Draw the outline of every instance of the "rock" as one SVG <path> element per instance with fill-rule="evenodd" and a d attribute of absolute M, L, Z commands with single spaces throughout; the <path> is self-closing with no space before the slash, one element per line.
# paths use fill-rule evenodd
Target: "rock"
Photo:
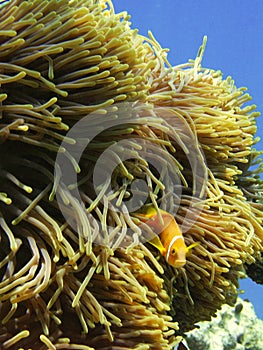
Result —
<path fill-rule="evenodd" d="M 245 301 L 240 298 L 238 298 L 234 307 L 227 305 L 223 305 L 222 309 L 217 312 L 217 316 L 213 318 L 210 322 L 206 321 L 198 323 L 198 328 L 186 333 L 186 340 L 190 350 L 263 350 L 263 321 L 256 316 L 253 306 L 249 301 Z"/>

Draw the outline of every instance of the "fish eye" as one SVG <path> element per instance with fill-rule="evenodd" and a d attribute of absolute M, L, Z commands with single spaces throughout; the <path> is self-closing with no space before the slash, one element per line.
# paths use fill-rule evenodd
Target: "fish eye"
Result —
<path fill-rule="evenodd" d="M 176 249 L 174 248 L 171 250 L 171 254 L 174 255 L 176 254 Z"/>

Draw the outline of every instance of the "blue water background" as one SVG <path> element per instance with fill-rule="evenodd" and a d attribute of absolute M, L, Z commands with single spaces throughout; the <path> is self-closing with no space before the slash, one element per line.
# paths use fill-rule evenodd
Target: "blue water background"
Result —
<path fill-rule="evenodd" d="M 263 0 L 182 0 L 112 0 L 116 11 L 128 11 L 131 15 L 132 28 L 138 28 L 141 34 L 147 35 L 149 29 L 164 48 L 170 48 L 168 58 L 173 65 L 187 62 L 189 58 L 195 58 L 204 35 L 209 36 L 202 64 L 205 67 L 222 70 L 224 77 L 232 76 L 237 87 L 244 86 L 249 87 L 248 91 L 253 98 L 252 102 L 256 104 L 259 111 L 263 112 Z M 254 305 L 257 315 L 263 319 L 263 286 L 257 284 L 248 279 L 240 281 L 240 288 L 246 291 L 241 297 L 249 299 Z M 257 149 L 263 149 L 263 116 L 258 118 L 258 134 L 262 139 L 257 145 Z"/>

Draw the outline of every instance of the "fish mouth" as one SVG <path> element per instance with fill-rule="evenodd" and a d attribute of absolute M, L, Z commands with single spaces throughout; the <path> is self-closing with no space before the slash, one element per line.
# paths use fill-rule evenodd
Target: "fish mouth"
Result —
<path fill-rule="evenodd" d="M 177 260 L 174 265 L 174 267 L 182 267 L 186 264 L 186 260 Z"/>

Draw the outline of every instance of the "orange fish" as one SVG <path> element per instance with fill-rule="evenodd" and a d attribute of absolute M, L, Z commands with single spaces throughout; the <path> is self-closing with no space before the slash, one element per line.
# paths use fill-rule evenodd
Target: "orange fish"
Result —
<path fill-rule="evenodd" d="M 187 247 L 185 244 L 184 238 L 180 229 L 174 217 L 169 213 L 159 209 L 163 221 L 161 221 L 155 208 L 151 207 L 147 209 L 146 213 L 135 215 L 139 218 L 155 231 L 159 236 L 154 237 L 153 239 L 148 242 L 155 246 L 165 258 L 167 263 L 174 267 L 183 267 L 186 263 L 186 257 L 190 250 L 194 247 L 200 243 L 194 243 Z"/>

